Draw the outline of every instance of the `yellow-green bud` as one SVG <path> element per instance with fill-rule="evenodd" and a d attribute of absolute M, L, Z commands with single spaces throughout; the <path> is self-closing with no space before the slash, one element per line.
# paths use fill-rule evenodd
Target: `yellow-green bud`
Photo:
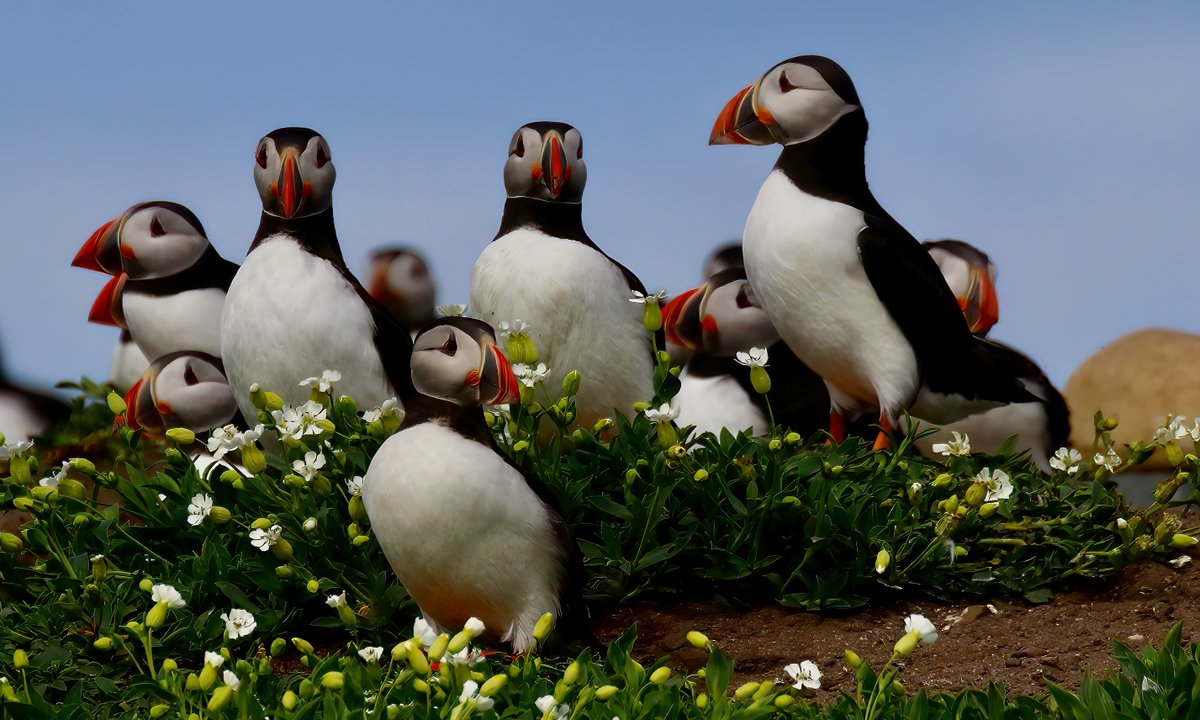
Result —
<path fill-rule="evenodd" d="M 631 484 L 639 478 L 638 470 L 631 468 L 626 471 L 624 478 L 625 484 Z"/>
<path fill-rule="evenodd" d="M 209 663 L 205 663 L 198 677 L 198 687 L 202 690 L 207 690 L 213 686 L 217 678 L 217 671 L 215 667 Z"/>
<path fill-rule="evenodd" d="M 941 473 L 935 477 L 931 484 L 935 487 L 941 487 L 947 485 L 953 480 L 953 476 L 948 473 Z"/>
<path fill-rule="evenodd" d="M 222 472 L 220 476 L 220 481 L 230 484 L 241 480 L 241 475 L 235 470 L 229 469 Z"/>
<path fill-rule="evenodd" d="M 971 507 L 978 507 L 983 503 L 987 493 L 987 487 L 983 483 L 975 482 L 966 490 L 965 497 L 966 503 Z"/>
<path fill-rule="evenodd" d="M 675 444 L 668 448 L 667 454 L 669 458 L 676 460 L 682 460 L 687 454 L 686 448 L 679 444 Z"/>
<path fill-rule="evenodd" d="M 240 457 L 243 465 L 250 473 L 256 475 L 261 473 L 267 468 L 267 464 L 265 456 L 261 449 L 258 448 L 256 444 L 251 443 L 245 446 L 240 449 Z"/>
<path fill-rule="evenodd" d="M 128 621 L 124 626 L 127 630 L 135 634 L 140 633 L 144 629 L 142 623 L 135 621 Z"/>
<path fill-rule="evenodd" d="M 344 603 L 337 606 L 337 613 L 342 623 L 348 628 L 354 628 L 357 624 L 357 618 L 353 609 L 347 604 Z"/>
<path fill-rule="evenodd" d="M 542 615 L 535 624 L 532 635 L 535 640 L 542 641 L 547 637 L 553 626 L 554 620 L 552 613 L 547 612 Z"/>
<path fill-rule="evenodd" d="M 688 632 L 686 636 L 687 641 L 693 646 L 700 649 L 708 649 L 710 642 L 708 637 L 701 632 L 693 630 Z"/>
<path fill-rule="evenodd" d="M 190 444 L 194 442 L 196 438 L 195 433 L 189 429 L 181 427 L 168 429 L 166 432 L 167 437 L 179 444 L 184 445 Z"/>
<path fill-rule="evenodd" d="M 419 678 L 413 678 L 412 685 L 413 689 L 419 693 L 424 695 L 428 695 L 431 689 L 428 683 Z"/>
<path fill-rule="evenodd" d="M 145 592 L 150 592 L 153 586 L 153 582 L 152 578 L 148 577 L 144 577 L 139 583 L 139 589 Z"/>
<path fill-rule="evenodd" d="M 0 548 L 11 554 L 18 554 L 23 548 L 23 543 L 20 537 L 8 532 L 0 532 Z"/>
<path fill-rule="evenodd" d="M 106 399 L 107 404 L 111 412 L 115 415 L 120 415 L 126 412 L 127 406 L 123 398 L 115 392 L 110 392 Z"/>
<path fill-rule="evenodd" d="M 564 673 L 562 681 L 567 685 L 571 685 L 578 681 L 581 668 L 578 659 L 569 664 Z"/>
<path fill-rule="evenodd" d="M 707 707 L 708 701 L 708 695 L 704 693 L 700 693 L 696 698 L 695 703 L 696 707 L 702 710 Z"/>
<path fill-rule="evenodd" d="M 501 674 L 496 674 L 483 683 L 479 690 L 480 696 L 490 696 L 500 691 L 507 683 L 508 679 L 507 675 Z"/>
<path fill-rule="evenodd" d="M 41 485 L 33 487 L 30 491 L 34 498 L 46 502 L 52 502 L 57 499 L 59 493 L 56 487 L 39 486 Z"/>
<path fill-rule="evenodd" d="M 878 574 L 882 574 L 886 571 L 890 564 L 890 553 L 885 549 L 881 549 L 877 554 L 875 562 L 875 570 Z"/>
<path fill-rule="evenodd" d="M 339 410 L 343 413 L 349 415 L 356 415 L 358 411 L 358 408 L 354 398 L 348 395 L 340 395 L 336 401 Z"/>
<path fill-rule="evenodd" d="M 368 518 L 361 495 L 355 495 L 350 498 L 348 505 L 348 509 L 350 517 L 359 522 L 365 522 Z"/>
<path fill-rule="evenodd" d="M 219 711 L 229 703 L 233 696 L 234 691 L 233 688 L 227 685 L 223 685 L 214 691 L 207 705 L 207 710 L 211 712 Z"/>
<path fill-rule="evenodd" d="M 762 682 L 758 690 L 752 696 L 754 700 L 760 700 L 765 697 L 773 691 L 775 686 L 774 682 L 768 680 Z"/>
<path fill-rule="evenodd" d="M 693 475 L 693 480 L 697 482 L 702 482 L 709 478 L 709 473 L 706 469 L 702 468 L 696 471 Z"/>
<path fill-rule="evenodd" d="M 509 335 L 505 350 L 505 354 L 512 364 L 528 364 L 535 363 L 539 357 L 537 349 L 531 338 L 526 333 L 518 332 Z"/>
<path fill-rule="evenodd" d="M 597 688 L 595 692 L 595 697 L 597 700 L 606 701 L 615 695 L 619 689 L 617 686 L 609 684 Z"/>
<path fill-rule="evenodd" d="M 1096 427 L 1102 431 L 1110 431 L 1116 429 L 1118 426 L 1118 421 L 1113 418 L 1103 418 L 1096 423 Z"/>
<path fill-rule="evenodd" d="M 398 720 L 401 710 L 399 705 L 393 704 L 389 704 L 386 708 L 386 714 L 387 720 Z"/>
<path fill-rule="evenodd" d="M 313 646 L 307 641 L 299 637 L 293 637 L 291 641 L 294 647 L 303 654 L 312 654 L 314 650 Z"/>
<path fill-rule="evenodd" d="M 664 448 L 670 448 L 674 446 L 678 443 L 678 435 L 676 430 L 670 421 L 660 421 L 656 422 L 657 430 L 657 441 L 660 446 Z"/>
<path fill-rule="evenodd" d="M 285 710 L 290 711 L 294 710 L 299 701 L 299 698 L 295 692 L 289 690 L 284 693 L 281 703 Z"/>
<path fill-rule="evenodd" d="M 276 393 L 268 391 L 264 391 L 263 394 L 264 410 L 271 411 L 281 410 L 284 405 L 283 399 Z"/>
<path fill-rule="evenodd" d="M 92 473 L 96 471 L 96 468 L 93 462 L 85 458 L 75 457 L 77 458 L 71 458 L 70 463 L 71 467 L 82 472 L 88 473 Z"/>
<path fill-rule="evenodd" d="M 15 509 L 25 511 L 29 511 L 33 509 L 35 505 L 34 499 L 29 497 L 15 497 L 12 502 Z"/>
<path fill-rule="evenodd" d="M 662 317 L 661 308 L 657 299 L 649 299 L 644 303 L 643 318 L 643 325 L 646 330 L 650 332 L 657 332 L 662 326 Z"/>
<path fill-rule="evenodd" d="M 894 654 L 898 657 L 905 657 L 912 653 L 916 648 L 920 637 L 920 633 L 915 631 L 908 632 L 898 640 L 893 649 Z"/>
<path fill-rule="evenodd" d="M 29 660 L 26 651 L 22 649 L 17 649 L 13 654 L 13 664 L 16 669 L 21 669 L 29 665 Z"/>
<path fill-rule="evenodd" d="M 562 382 L 562 389 L 563 395 L 568 397 L 576 395 L 580 390 L 581 376 L 577 371 L 571 370 L 564 378 Z"/>
<path fill-rule="evenodd" d="M 788 432 L 784 438 L 785 443 L 790 445 L 794 445 L 798 443 L 802 440 L 802 436 L 795 432 Z"/>
<path fill-rule="evenodd" d="M 985 518 L 991 517 L 996 511 L 998 507 L 998 503 L 994 502 L 986 503 L 980 506 L 979 513 L 980 517 Z"/>
<path fill-rule="evenodd" d="M 513 448 L 513 452 L 519 453 L 525 450 L 529 447 L 529 441 L 521 440 L 514 443 Z"/>
<path fill-rule="evenodd" d="M 894 680 L 890 687 L 890 689 L 894 694 L 903 696 L 905 693 L 905 688 L 898 680 Z"/>
<path fill-rule="evenodd" d="M 222 506 L 213 506 L 209 514 L 209 517 L 215 525 L 222 525 L 228 523 L 232 517 L 231 512 L 226 508 Z"/>
<path fill-rule="evenodd" d="M 165 703 L 153 705 L 150 710 L 150 717 L 156 720 L 164 715 L 168 711 L 170 710 L 171 706 Z"/>
<path fill-rule="evenodd" d="M 739 687 L 735 692 L 735 698 L 743 700 L 749 698 L 759 689 L 759 683 L 755 682 L 747 682 Z"/>
<path fill-rule="evenodd" d="M 9 471 L 13 481 L 18 484 L 27 484 L 32 480 L 32 476 L 30 468 L 30 462 L 35 462 L 35 460 L 17 456 L 10 461 L 10 467 Z"/>
<path fill-rule="evenodd" d="M 294 573 L 293 569 L 287 565 L 280 565 L 275 568 L 276 576 L 282 579 L 285 579 L 293 577 Z"/>
<path fill-rule="evenodd" d="M 945 512 L 954 513 L 958 508 L 959 504 L 959 500 L 956 494 L 955 494 L 943 501 L 942 506 Z"/>
<path fill-rule="evenodd" d="M 108 651 L 112 650 L 114 643 L 113 638 L 106 636 L 98 637 L 92 644 L 95 649 L 103 651 Z"/>
<path fill-rule="evenodd" d="M 332 491 L 332 486 L 328 478 L 322 473 L 317 473 L 308 484 L 310 491 L 315 494 L 322 496 L 327 495 Z"/>
<path fill-rule="evenodd" d="M 660 685 L 666 682 L 671 676 L 672 673 L 669 667 L 663 666 L 658 668 L 651 674 L 649 679 L 652 684 Z"/>
<path fill-rule="evenodd" d="M 853 669 L 857 669 L 862 663 L 861 658 L 856 653 L 849 649 L 844 650 L 844 658 L 848 665 Z"/>
<path fill-rule="evenodd" d="M 185 680 L 185 689 L 189 692 L 193 692 L 201 690 L 197 674 L 193 673 L 189 673 Z"/>
<path fill-rule="evenodd" d="M 794 701 L 793 696 L 782 694 L 775 698 L 774 703 L 775 707 L 782 709 L 791 705 Z"/>
<path fill-rule="evenodd" d="M 319 583 L 316 579 L 312 579 L 306 584 L 306 588 L 309 593 L 317 593 L 320 589 Z"/>
<path fill-rule="evenodd" d="M 427 657 L 419 648 L 412 644 L 407 645 L 407 656 L 410 668 L 419 675 L 427 675 L 431 672 Z M 440 653 L 434 657 L 441 657 Z"/>
<path fill-rule="evenodd" d="M 780 440 L 776 438 L 772 438 L 768 443 L 768 449 L 772 452 L 780 450 L 782 444 Z"/>
<path fill-rule="evenodd" d="M 292 557 L 293 551 L 292 547 L 288 541 L 284 538 L 280 537 L 275 544 L 270 547 L 270 549 L 275 558 L 282 562 L 286 562 Z"/>
<path fill-rule="evenodd" d="M 1192 536 L 1179 533 L 1173 535 L 1171 543 L 1174 548 L 1188 548 L 1196 545 L 1200 540 Z"/>
<path fill-rule="evenodd" d="M 751 383 L 755 391 L 761 394 L 767 394 L 771 389 L 771 379 L 765 367 L 759 366 L 752 366 L 750 369 L 750 375 Z"/>
<path fill-rule="evenodd" d="M 326 689 L 334 691 L 342 690 L 344 683 L 344 677 L 341 672 L 331 671 L 322 676 L 321 681 L 321 685 Z"/>
<path fill-rule="evenodd" d="M 160 600 L 147 614 L 145 620 L 145 625 L 151 629 L 161 627 L 167 616 L 168 604 Z"/>
<path fill-rule="evenodd" d="M 419 643 L 419 640 L 414 639 L 398 643 L 391 649 L 391 659 L 398 662 L 406 659 L 407 657 L 409 645 L 415 642 Z"/>
<path fill-rule="evenodd" d="M 273 524 L 271 520 L 267 518 L 260 517 L 256 519 L 251 523 L 251 529 L 265 529 L 269 528 Z"/>

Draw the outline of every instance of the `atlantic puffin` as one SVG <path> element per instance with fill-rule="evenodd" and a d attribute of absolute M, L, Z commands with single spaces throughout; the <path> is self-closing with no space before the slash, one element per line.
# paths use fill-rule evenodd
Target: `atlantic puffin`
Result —
<path fill-rule="evenodd" d="M 952 239 L 926 240 L 923 245 L 935 261 L 966 318 L 972 333 L 978 337 L 985 337 L 999 319 L 998 297 L 995 289 L 997 272 L 995 265 L 987 254 L 975 246 L 960 240 Z"/>
<path fill-rule="evenodd" d="M 516 654 L 531 648 L 534 625 L 545 612 L 557 616 L 556 632 L 567 638 L 586 640 L 591 633 L 581 595 L 582 563 L 579 552 L 551 496 L 535 477 L 520 469 L 498 448 L 484 419 L 483 404 L 503 404 L 519 400 L 519 384 L 504 354 L 498 349 L 492 328 L 479 320 L 449 316 L 425 326 L 416 337 L 411 363 L 414 392 L 405 398 L 406 416 L 399 431 L 384 442 L 372 460 L 363 481 L 362 496 L 375 536 L 402 585 L 434 628 L 459 629 L 471 616 L 481 619 L 486 627 L 485 642 L 508 644 Z"/>
<path fill-rule="evenodd" d="M 844 434 L 844 417 L 859 412 L 878 412 L 880 431 L 874 447 L 883 449 L 901 411 L 943 424 L 1001 404 L 1032 400 L 1009 356 L 974 338 L 934 260 L 908 232 L 885 211 L 872 194 L 865 176 L 866 117 L 851 78 L 835 61 L 807 54 L 778 63 L 728 102 L 716 120 L 709 144 L 782 144 L 782 154 L 757 195 L 742 237 L 747 276 L 763 309 L 797 356 L 828 383 L 833 407 L 829 426 L 835 438 Z"/>
<path fill-rule="evenodd" d="M 167 429 L 185 428 L 200 434 L 228 424 L 245 425 L 225 375 L 221 359 L 204 353 L 183 351 L 170 353 L 155 360 L 124 397 L 127 407 L 126 423 L 132 429 L 142 428 L 152 434 L 160 434 Z"/>
<path fill-rule="evenodd" d="M 113 275 L 93 303 L 89 321 L 125 328 L 146 357 L 152 360 L 175 351 L 189 350 L 219 356 L 221 352 L 219 322 L 227 291 L 238 266 L 222 257 L 211 244 L 198 218 L 189 208 L 174 202 L 156 201 L 136 204 L 92 233 L 71 264 Z"/>
<path fill-rule="evenodd" d="M 402 397 L 411 386 L 408 365 L 412 345 L 410 336 L 363 287 L 346 266 L 334 226 L 332 194 L 336 173 L 327 140 L 309 128 L 288 127 L 272 131 L 261 139 L 255 149 L 253 175 L 263 204 L 260 225 L 247 254 L 231 285 L 221 318 L 221 356 L 239 408 L 248 419 L 256 416 L 247 391 L 255 383 L 278 394 L 287 404 L 298 405 L 307 400 L 310 391 L 298 383 L 329 369 L 342 373 L 336 392 L 352 397 L 360 407 L 374 407 L 393 397 Z"/>
<path fill-rule="evenodd" d="M 369 273 L 369 293 L 385 307 L 402 327 L 413 333 L 436 318 L 436 288 L 425 258 L 414 247 L 390 246 L 377 249 L 371 254 Z"/>
<path fill-rule="evenodd" d="M 826 426 L 830 410 L 830 398 L 822 379 L 800 361 L 778 334 L 764 311 L 756 305 L 752 289 L 747 282 L 744 268 L 732 262 L 700 286 L 675 296 L 663 309 L 664 329 L 668 340 L 694 352 L 680 377 L 681 387 L 673 402 L 680 412 L 678 422 L 681 426 L 694 425 L 697 433 L 710 432 L 719 436 L 723 427 L 735 433 L 749 428 L 754 436 L 769 433 L 771 416 L 777 425 L 807 436 Z M 765 396 L 752 387 L 749 367 L 736 361 L 737 355 L 757 347 L 766 349 L 772 386 Z"/>
<path fill-rule="evenodd" d="M 651 400 L 654 393 L 652 377 L 654 363 L 651 340 L 643 326 L 643 306 L 635 303 L 634 291 L 645 296 L 645 287 L 633 273 L 603 252 L 584 231 L 581 203 L 586 177 L 581 133 L 573 126 L 559 122 L 533 122 L 518 128 L 511 140 L 503 173 L 507 197 L 499 230 L 472 267 L 469 301 L 473 314 L 492 325 L 518 319 L 528 324 L 541 361 L 551 370 L 545 387 L 557 388 L 568 371 L 577 370 L 583 379 L 576 398 L 577 426 L 586 427 L 617 412 L 631 416 L 633 403 Z"/>

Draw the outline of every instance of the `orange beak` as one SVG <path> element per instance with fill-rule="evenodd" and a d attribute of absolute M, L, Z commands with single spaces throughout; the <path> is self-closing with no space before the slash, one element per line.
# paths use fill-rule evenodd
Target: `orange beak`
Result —
<path fill-rule="evenodd" d="M 557 198 L 570 177 L 571 169 L 562 146 L 561 140 L 556 133 L 551 133 L 543 149 L 543 155 L 541 165 L 543 172 L 542 180 L 546 185 L 552 198 Z"/>
<path fill-rule="evenodd" d="M 985 268 L 972 267 L 969 273 L 965 298 L 959 298 L 959 303 L 973 334 L 983 338 L 999 320 L 998 297 L 989 273 Z"/>
<path fill-rule="evenodd" d="M 77 253 L 72 262 L 72 266 L 110 274 L 116 274 L 121 272 L 119 236 L 120 218 L 107 222 L 95 231 L 91 235 Z"/>
<path fill-rule="evenodd" d="M 703 344 L 702 325 L 700 314 L 700 307 L 705 296 L 706 284 L 702 286 L 685 291 L 667 302 L 662 311 L 664 333 L 668 342 L 693 351 L 701 350 Z"/>
<path fill-rule="evenodd" d="M 771 122 L 769 113 L 764 110 L 758 110 L 755 106 L 756 90 L 759 80 L 739 92 L 725 104 L 715 122 L 709 138 L 709 145 L 741 144 L 766 145 L 776 142 L 766 125 Z"/>
<path fill-rule="evenodd" d="M 89 321 L 93 323 L 124 328 L 124 320 L 121 305 L 121 292 L 127 279 L 126 275 L 122 273 L 111 278 L 103 287 L 93 303 L 88 317 Z"/>
<path fill-rule="evenodd" d="M 143 429 L 148 433 L 155 433 L 165 427 L 160 408 L 156 404 L 153 397 L 153 385 L 156 374 L 155 369 L 150 368 L 134 385 L 125 396 L 127 410 L 125 418 L 128 426 L 131 430 Z"/>
<path fill-rule="evenodd" d="M 482 368 L 469 382 L 474 378 L 474 383 L 481 386 L 481 397 L 486 404 L 499 405 L 520 402 L 520 384 L 514 373 L 508 360 L 496 345 L 488 343 L 485 347 Z"/>

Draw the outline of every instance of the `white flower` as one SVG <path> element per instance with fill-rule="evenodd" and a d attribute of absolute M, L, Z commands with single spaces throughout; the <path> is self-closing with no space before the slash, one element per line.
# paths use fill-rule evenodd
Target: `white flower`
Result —
<path fill-rule="evenodd" d="M 947 443 L 937 443 L 932 445 L 932 451 L 945 456 L 965 456 L 970 455 L 971 449 L 969 437 L 965 434 L 951 431 L 952 439 Z"/>
<path fill-rule="evenodd" d="M 1080 470 L 1079 463 L 1082 462 L 1082 456 L 1076 449 L 1064 447 L 1058 449 L 1053 457 L 1049 461 L 1050 466 L 1055 469 L 1072 475 L 1076 473 Z"/>
<path fill-rule="evenodd" d="M 648 295 L 636 290 L 633 290 L 633 297 L 629 299 L 629 302 L 640 304 L 645 304 L 652 301 L 657 303 L 666 297 L 666 291 L 664 290 L 657 293 Z"/>
<path fill-rule="evenodd" d="M 535 705 L 542 714 L 542 718 L 550 718 L 553 720 L 561 720 L 566 717 L 570 709 L 568 704 L 562 704 L 555 707 L 555 699 L 553 695 L 546 695 L 538 698 L 535 702 Z"/>
<path fill-rule="evenodd" d="M 203 493 L 199 493 L 192 497 L 191 503 L 187 507 L 188 516 L 187 520 L 190 525 L 195 526 L 200 525 L 207 516 L 211 513 L 213 506 L 213 500 L 211 496 Z"/>
<path fill-rule="evenodd" d="M 319 393 L 329 393 L 333 383 L 341 380 L 342 376 L 340 372 L 333 370 L 324 370 L 320 377 L 310 377 L 303 380 L 297 384 L 301 387 L 307 387 L 315 384 Z"/>
<path fill-rule="evenodd" d="M 22 442 L 10 443 L 0 446 L 0 461 L 6 461 L 29 450 L 34 445 L 33 441 L 20 441 Z"/>
<path fill-rule="evenodd" d="M 413 629 L 413 637 L 417 639 L 423 646 L 427 647 L 433 644 L 438 635 L 430 624 L 423 618 L 418 617 L 414 620 Z"/>
<path fill-rule="evenodd" d="M 673 408 L 669 403 L 665 403 L 657 408 L 649 407 L 644 410 L 644 414 L 649 421 L 656 422 L 665 422 L 673 420 L 678 417 L 680 412 L 678 408 Z"/>
<path fill-rule="evenodd" d="M 464 684 L 459 698 L 459 702 L 464 704 L 473 700 L 477 708 L 485 711 L 492 708 L 495 701 L 491 698 L 477 695 L 479 686 L 477 682 L 473 680 L 467 680 Z"/>
<path fill-rule="evenodd" d="M 90 562 L 98 562 L 105 559 L 105 555 L 101 554 L 97 554 L 90 557 Z"/>
<path fill-rule="evenodd" d="M 1110 445 L 1106 454 L 1096 453 L 1093 459 L 1093 464 L 1097 466 L 1101 466 L 1107 469 L 1110 473 L 1115 471 L 1121 463 L 1121 458 Z"/>
<path fill-rule="evenodd" d="M 909 487 L 910 491 L 914 493 L 920 491 L 923 487 L 922 483 L 918 482 L 912 482 Z"/>
<path fill-rule="evenodd" d="M 248 635 L 256 629 L 256 621 L 251 613 L 243 609 L 237 608 L 233 608 L 227 613 L 222 613 L 220 619 L 225 622 L 225 630 L 230 640 L 234 640 Z"/>
<path fill-rule="evenodd" d="M 481 635 L 485 629 L 484 623 L 479 618 L 472 616 L 466 622 L 463 629 L 469 632 L 472 638 L 475 638 Z"/>
<path fill-rule="evenodd" d="M 404 411 L 399 405 L 398 399 L 393 397 L 385 400 L 379 408 L 367 411 L 363 415 L 363 422 L 368 423 L 379 421 L 390 416 L 395 416 L 397 420 L 402 420 L 404 416 Z"/>
<path fill-rule="evenodd" d="M 1008 474 L 999 469 L 993 471 L 986 467 L 974 477 L 975 482 L 983 484 L 987 487 L 987 493 L 983 502 L 994 502 L 1010 498 L 1014 488 Z"/>
<path fill-rule="evenodd" d="M 480 662 L 483 658 L 482 652 L 477 650 L 473 650 L 468 646 L 456 653 L 443 655 L 440 662 L 461 666 L 471 667 Z"/>
<path fill-rule="evenodd" d="M 240 680 L 236 674 L 230 670 L 223 671 L 223 679 L 224 683 L 235 691 L 239 689 L 240 685 Z"/>
<path fill-rule="evenodd" d="M 1161 692 L 1162 688 L 1159 684 L 1148 676 L 1144 676 L 1140 686 L 1142 692 L 1152 692 L 1156 693 Z"/>
<path fill-rule="evenodd" d="M 277 543 L 282 533 L 282 527 L 278 525 L 272 525 L 269 529 L 256 528 L 250 531 L 251 544 L 265 553 L 272 546 Z"/>
<path fill-rule="evenodd" d="M 219 668 L 222 666 L 225 660 L 221 654 L 207 651 L 204 654 L 204 663 L 207 665 L 211 665 L 214 669 Z"/>
<path fill-rule="evenodd" d="M 792 687 L 796 689 L 820 689 L 821 672 L 815 663 L 809 660 L 805 660 L 798 664 L 794 663 L 785 666 L 784 670 L 787 675 L 791 677 L 794 682 Z"/>
<path fill-rule="evenodd" d="M 1180 555 L 1180 556 L 1169 561 L 1169 564 L 1178 569 L 1182 568 L 1191 562 L 1192 558 L 1188 555 Z"/>
<path fill-rule="evenodd" d="M 1128 524 L 1127 519 L 1118 517 L 1116 521 L 1116 527 L 1121 530 L 1127 529 Z"/>
<path fill-rule="evenodd" d="M 1183 416 L 1178 416 L 1168 415 L 1166 420 L 1163 425 L 1156 430 L 1154 438 L 1155 442 L 1163 444 L 1189 436 L 1189 431 L 1183 427 Z"/>
<path fill-rule="evenodd" d="M 352 497 L 361 495 L 364 480 L 362 476 L 355 476 L 347 481 L 347 489 L 350 496 Z"/>
<path fill-rule="evenodd" d="M 468 306 L 464 304 L 448 304 L 446 305 L 440 305 L 436 307 L 436 310 L 439 315 L 443 317 L 456 317 L 463 316 L 467 310 Z"/>
<path fill-rule="evenodd" d="M 64 461 L 59 468 L 53 475 L 45 477 L 39 480 L 39 485 L 43 487 L 57 487 L 60 482 L 67 477 L 68 472 L 70 468 L 70 461 Z"/>
<path fill-rule="evenodd" d="M 335 608 L 347 605 L 345 590 L 339 595 L 331 595 L 327 596 L 326 605 L 332 608 Z"/>
<path fill-rule="evenodd" d="M 1193 426 L 1188 432 L 1188 434 L 1194 443 L 1200 443 L 1200 417 L 1196 417 Z"/>
<path fill-rule="evenodd" d="M 239 435 L 237 426 L 230 424 L 213 429 L 210 434 L 207 444 L 207 450 L 214 455 L 214 459 L 219 460 L 228 452 L 236 448 L 235 443 Z"/>
<path fill-rule="evenodd" d="M 527 387 L 532 388 L 537 383 L 545 379 L 551 372 L 544 363 L 539 362 L 535 368 L 531 366 L 523 363 L 514 364 L 512 368 L 514 375 Z"/>
<path fill-rule="evenodd" d="M 172 586 L 164 584 L 153 584 L 151 590 L 151 599 L 156 603 L 166 603 L 168 607 L 177 609 L 185 606 L 186 604 L 178 590 Z"/>
<path fill-rule="evenodd" d="M 303 478 L 306 482 L 310 482 L 318 472 L 322 468 L 326 465 L 326 459 L 323 453 L 310 451 L 306 452 L 303 460 L 297 460 L 293 462 L 293 469 L 295 473 Z"/>
<path fill-rule="evenodd" d="M 500 337 L 506 337 L 512 334 L 527 334 L 531 328 L 527 323 L 519 319 L 515 319 L 511 321 L 501 321 L 497 327 L 497 331 Z"/>
<path fill-rule="evenodd" d="M 383 647 L 374 646 L 369 647 L 365 647 L 358 650 L 358 655 L 362 658 L 364 662 L 373 663 L 378 662 L 382 655 L 383 651 Z"/>
<path fill-rule="evenodd" d="M 751 347 L 748 352 L 738 351 L 735 356 L 736 362 L 744 366 L 751 367 L 766 367 L 768 362 L 768 353 L 767 349 L 758 347 Z"/>
<path fill-rule="evenodd" d="M 305 532 L 312 532 L 317 529 L 318 523 L 315 517 L 309 517 L 304 521 L 302 526 Z"/>
<path fill-rule="evenodd" d="M 921 614 L 911 614 L 905 618 L 905 633 L 916 632 L 919 636 L 919 645 L 930 645 L 938 639 L 938 634 L 934 625 Z"/>
<path fill-rule="evenodd" d="M 277 431 L 281 438 L 299 440 L 305 435 L 320 434 L 321 428 L 315 423 L 326 418 L 326 408 L 320 404 L 310 400 L 297 408 L 287 407 L 272 412 Z"/>

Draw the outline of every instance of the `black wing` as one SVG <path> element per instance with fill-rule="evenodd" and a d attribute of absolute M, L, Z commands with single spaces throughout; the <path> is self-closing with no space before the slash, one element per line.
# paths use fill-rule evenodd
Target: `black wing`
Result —
<path fill-rule="evenodd" d="M 379 355 L 389 382 L 402 403 L 406 403 L 414 394 L 410 368 L 413 345 L 410 333 L 397 322 L 392 315 L 355 280 L 353 284 L 360 297 L 370 310 L 375 326 L 374 344 Z"/>
<path fill-rule="evenodd" d="M 771 389 L 767 394 L 776 424 L 807 437 L 819 430 L 827 428 L 830 420 L 831 403 L 826 384 L 819 376 L 797 357 L 783 341 L 779 341 L 768 349 L 768 367 L 771 380 Z M 766 404 L 763 396 L 754 391 L 749 378 L 749 368 L 738 364 L 739 371 L 734 375 L 766 415 Z"/>
<path fill-rule="evenodd" d="M 1029 391 L 1043 404 L 1047 417 L 1051 443 L 1053 447 L 1062 447 L 1067 445 L 1070 434 L 1069 409 L 1062 395 L 1045 374 L 1043 370 L 1030 358 L 1019 351 L 1005 344 L 990 340 L 986 342 L 997 357 L 1004 357 L 1006 362 L 1016 370 Z"/>

